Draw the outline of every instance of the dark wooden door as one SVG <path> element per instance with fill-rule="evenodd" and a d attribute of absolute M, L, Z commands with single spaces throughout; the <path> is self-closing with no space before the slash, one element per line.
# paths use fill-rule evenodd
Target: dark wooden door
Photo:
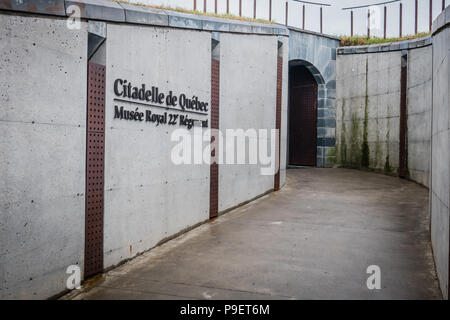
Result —
<path fill-rule="evenodd" d="M 300 166 L 316 166 L 317 142 L 317 84 L 314 79 L 310 74 L 302 74 L 309 71 L 305 68 L 296 68 L 295 74 L 291 76 L 289 115 L 289 164 Z"/>

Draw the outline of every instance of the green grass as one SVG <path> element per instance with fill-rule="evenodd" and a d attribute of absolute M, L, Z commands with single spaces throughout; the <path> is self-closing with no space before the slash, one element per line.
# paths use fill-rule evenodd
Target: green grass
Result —
<path fill-rule="evenodd" d="M 229 14 L 218 14 L 206 12 L 195 10 L 191 10 L 178 7 L 175 8 L 162 6 L 151 5 L 139 3 L 131 3 L 130 1 L 122 0 L 109 0 L 111 1 L 120 3 L 124 3 L 141 6 L 146 7 L 159 9 L 164 10 L 168 10 L 185 13 L 193 14 L 203 16 L 209 16 L 213 17 L 229 19 L 236 20 L 251 22 L 255 22 L 269 24 L 273 24 L 275 22 L 262 19 L 254 19 L 246 17 L 237 16 Z"/>
<path fill-rule="evenodd" d="M 375 37 L 369 38 L 368 38 L 364 36 L 356 36 L 352 37 L 346 36 L 341 36 L 341 46 L 345 47 L 346 46 L 351 46 L 368 45 L 384 43 L 395 42 L 414 39 L 424 37 L 430 35 L 430 33 L 420 33 L 416 35 L 410 35 L 399 38 L 385 38 L 387 39 Z"/>

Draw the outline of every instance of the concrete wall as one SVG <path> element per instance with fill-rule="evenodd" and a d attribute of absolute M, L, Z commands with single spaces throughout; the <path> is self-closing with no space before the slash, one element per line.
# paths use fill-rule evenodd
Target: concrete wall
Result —
<path fill-rule="evenodd" d="M 337 38 L 327 36 L 293 28 L 290 28 L 289 47 L 289 56 L 290 66 L 303 65 L 309 70 L 316 80 L 318 84 L 317 144 L 317 167 L 332 167 L 336 162 L 336 110 L 335 106 L 336 90 L 336 49 L 341 41 Z"/>
<path fill-rule="evenodd" d="M 264 37 L 252 35 L 244 36 L 232 34 L 222 34 L 220 41 L 220 113 L 219 126 L 225 137 L 226 142 L 233 137 L 225 136 L 227 129 L 275 129 L 275 116 L 274 107 L 276 101 L 278 41 L 276 37 Z M 261 165 L 244 164 L 246 165 L 225 164 L 219 166 L 219 212 L 228 209 L 273 189 L 274 183 L 273 175 L 261 175 Z M 284 75 L 286 75 L 288 61 L 284 60 Z M 283 102 L 284 111 L 287 105 Z"/>
<path fill-rule="evenodd" d="M 433 59 L 432 52 L 432 46 L 414 49 L 409 51 L 408 57 L 407 98 L 407 136 L 408 158 L 408 172 L 411 179 L 427 187 L 430 187 L 430 163 L 431 141 L 430 133 L 431 128 L 432 90 L 432 69 L 431 67 Z"/>
<path fill-rule="evenodd" d="M 390 173 L 394 172 L 398 167 L 399 133 L 401 52 L 389 52 L 380 54 L 339 55 L 337 59 L 337 86 L 336 119 L 337 155 L 338 163 L 342 166 L 360 168 L 364 157 L 369 158 L 369 167 Z M 362 147 L 366 142 L 368 149 Z"/>
<path fill-rule="evenodd" d="M 338 163 L 345 166 L 360 168 L 362 159 L 365 155 L 369 160 L 369 167 L 389 173 L 396 173 L 398 165 L 400 86 L 400 72 L 402 51 L 407 54 L 408 64 L 407 93 L 407 137 L 409 178 L 430 188 L 431 226 L 431 237 L 436 268 L 443 296 L 448 300 L 449 255 L 450 141 L 449 91 L 450 6 L 433 23 L 433 37 L 397 43 L 360 47 L 339 48 L 337 62 L 337 125 Z M 366 141 L 368 146 L 367 154 L 362 150 Z"/>
<path fill-rule="evenodd" d="M 447 7 L 446 11 L 439 16 L 433 25 L 434 36 L 433 47 L 433 100 L 432 123 L 432 144 L 431 163 L 432 167 L 430 195 L 431 207 L 431 229 L 433 249 L 436 267 L 442 292 L 445 298 L 448 299 L 449 293 L 448 285 L 449 277 L 449 225 L 450 191 L 449 187 L 450 183 L 450 116 L 449 107 L 450 103 L 449 94 L 450 90 L 449 81 L 450 76 L 449 72 L 450 46 L 450 7 Z"/>
<path fill-rule="evenodd" d="M 368 53 L 338 54 L 337 63 L 337 99 L 336 103 L 337 155 L 338 163 L 343 166 L 357 168 L 365 166 L 389 174 L 397 174 L 399 163 L 400 101 L 400 79 L 402 58 L 402 51 L 397 50 Z M 407 87 L 407 134 L 408 156 L 408 171 L 410 179 L 429 187 L 429 166 L 431 111 L 431 75 L 432 47 L 427 43 L 425 46 L 410 49 L 403 52 L 407 52 L 407 66 L 408 70 Z"/>
<path fill-rule="evenodd" d="M 209 218 L 209 164 L 191 165 L 187 164 L 177 165 L 171 161 L 171 133 L 180 126 L 159 125 L 144 122 L 138 123 L 114 119 L 114 103 L 113 83 L 116 78 L 126 79 L 136 85 L 157 86 L 163 94 L 172 90 L 175 96 L 184 93 L 190 97 L 196 96 L 203 101 L 210 101 L 211 57 L 211 33 L 174 29 L 107 24 L 106 63 L 107 72 L 105 152 L 105 221 L 104 238 L 105 268 L 113 265 L 140 252 L 150 249 L 163 239 Z M 151 109 L 157 113 L 159 109 Z"/>
<path fill-rule="evenodd" d="M 80 30 L 68 30 L 63 19 L 8 15 L 0 13 L 0 145 L 1 152 L 0 163 L 0 299 L 15 298 L 46 298 L 65 289 L 66 269 L 69 265 L 77 264 L 83 267 L 84 247 L 85 159 L 87 51 L 87 24 L 83 22 Z"/>
<path fill-rule="evenodd" d="M 287 30 L 283 26 L 255 24 L 140 8 L 108 2 L 80 0 L 82 18 L 100 20 L 95 26 L 106 25 L 106 40 L 90 61 L 106 65 L 104 213 L 104 267 L 108 268 L 153 247 L 163 240 L 207 220 L 209 216 L 210 164 L 176 165 L 171 160 L 171 151 L 176 142 L 171 141 L 171 132 L 181 127 L 114 119 L 114 106 L 119 105 L 133 110 L 138 106 L 114 100 L 113 83 L 116 78 L 126 79 L 134 85 L 157 86 L 161 92 L 187 95 L 211 103 L 211 41 L 214 31 L 220 31 L 220 128 L 275 128 L 278 42 L 282 41 L 283 66 L 281 164 L 281 186 L 285 182 L 288 64 Z M 85 234 L 86 114 L 87 91 L 88 35 L 92 35 L 88 21 L 82 20 L 80 29 L 67 29 L 65 17 L 64 6 L 72 3 L 59 0 L 60 9 L 56 14 L 43 0 L 37 8 L 17 7 L 24 13 L 0 12 L 0 26 L 3 31 L 0 36 L 0 146 L 2 156 L 0 160 L 0 298 L 47 298 L 66 290 L 66 268 L 70 265 L 79 264 L 83 278 Z M 220 167 L 219 189 L 220 212 L 273 189 L 274 175 L 261 176 L 259 166 L 237 165 L 233 167 Z M 16 10 L 7 6 L 2 2 L 0 9 Z M 191 129 L 191 139 L 200 137 Z M 211 119 L 208 113 L 202 120 Z"/>

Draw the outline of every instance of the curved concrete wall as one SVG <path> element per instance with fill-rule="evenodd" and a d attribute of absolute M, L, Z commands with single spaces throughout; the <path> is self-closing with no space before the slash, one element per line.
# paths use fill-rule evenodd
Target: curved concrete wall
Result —
<path fill-rule="evenodd" d="M 363 156 L 369 160 L 367 167 L 393 174 L 397 173 L 399 158 L 400 75 L 402 59 L 402 55 L 407 55 L 407 132 L 408 170 L 409 178 L 430 188 L 431 237 L 436 268 L 443 296 L 448 300 L 449 259 L 450 140 L 449 94 L 450 6 L 445 11 L 434 21 L 432 37 L 403 42 L 370 46 L 339 48 L 337 60 L 337 157 L 339 165 L 361 168 Z"/>
<path fill-rule="evenodd" d="M 449 295 L 449 238 L 450 178 L 450 114 L 449 110 L 450 106 L 450 85 L 449 85 L 450 73 L 450 5 L 437 19 L 433 25 L 433 95 L 432 123 L 431 174 L 431 186 L 430 190 L 431 212 L 431 229 L 433 250 L 437 272 L 444 297 L 448 299 Z"/>
<path fill-rule="evenodd" d="M 336 136 L 337 140 L 337 163 L 343 166 L 357 168 L 366 167 L 396 175 L 399 165 L 401 74 L 402 56 L 407 57 L 407 126 L 408 174 L 411 179 L 428 187 L 430 170 L 429 155 L 431 148 L 430 142 L 432 75 L 432 54 L 431 37 L 390 45 L 380 45 L 338 49 L 337 64 Z"/>

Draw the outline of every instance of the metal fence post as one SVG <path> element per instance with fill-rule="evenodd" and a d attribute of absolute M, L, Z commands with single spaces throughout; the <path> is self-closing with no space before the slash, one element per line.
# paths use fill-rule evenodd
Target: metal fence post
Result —
<path fill-rule="evenodd" d="M 305 5 L 303 5 L 303 14 L 302 27 L 303 31 L 305 28 Z"/>
<path fill-rule="evenodd" d="M 272 0 L 269 0 L 269 21 L 273 20 L 272 19 Z"/>
<path fill-rule="evenodd" d="M 415 0 L 415 34 L 419 33 L 418 32 L 418 0 Z"/>
<path fill-rule="evenodd" d="M 320 32 L 322 35 L 323 31 L 323 10 L 321 6 L 320 8 Z"/>
<path fill-rule="evenodd" d="M 285 25 L 288 26 L 288 1 L 286 1 L 285 4 Z"/>
<path fill-rule="evenodd" d="M 351 16 L 350 14 L 351 18 L 351 37 L 353 37 L 354 33 L 354 24 L 353 9 L 351 12 Z"/>

